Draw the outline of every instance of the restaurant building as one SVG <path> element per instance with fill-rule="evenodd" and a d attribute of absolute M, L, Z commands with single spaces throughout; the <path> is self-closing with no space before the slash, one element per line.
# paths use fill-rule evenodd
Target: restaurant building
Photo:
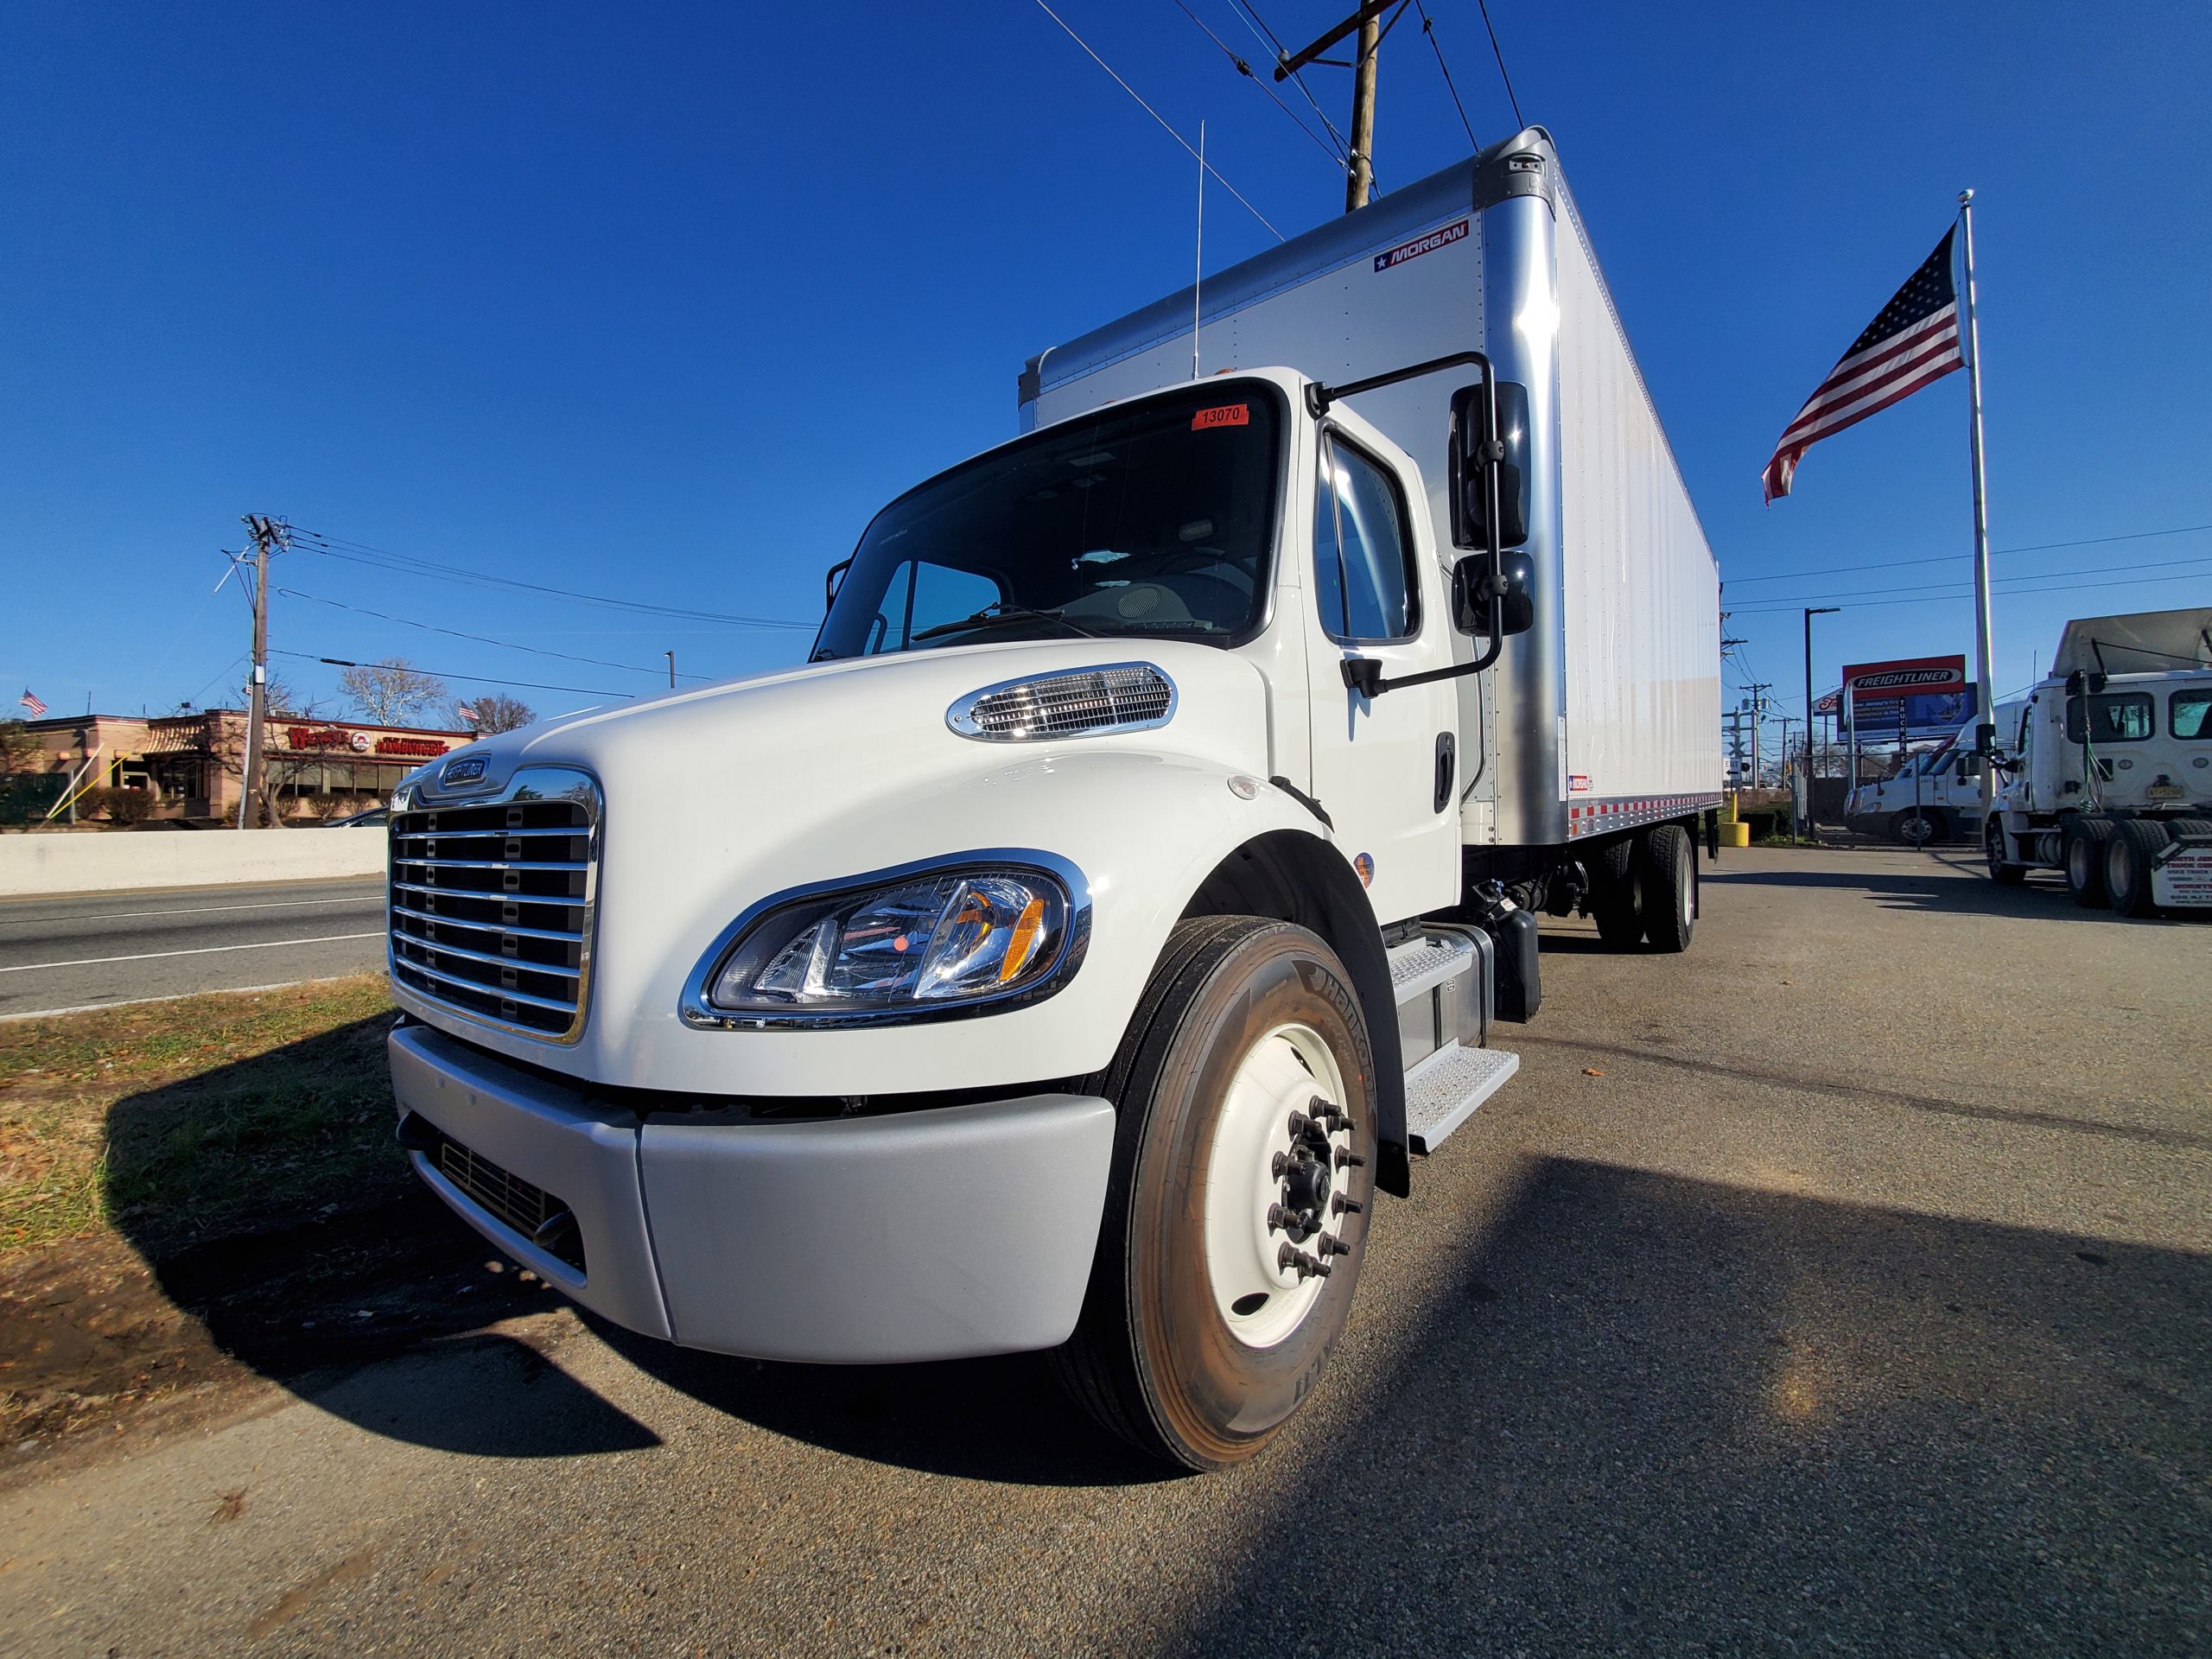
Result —
<path fill-rule="evenodd" d="M 236 823 L 243 789 L 248 715 L 239 709 L 209 710 L 146 718 L 96 714 L 26 721 L 26 728 L 47 753 L 46 771 L 67 775 L 73 789 L 143 791 L 151 798 L 132 817 Z M 266 719 L 266 786 L 282 817 L 311 820 L 340 817 L 387 802 L 391 790 L 410 770 L 473 740 L 471 731 L 377 725 L 303 716 L 270 715 Z M 106 816 L 106 797 L 95 795 L 80 803 L 79 817 Z"/>

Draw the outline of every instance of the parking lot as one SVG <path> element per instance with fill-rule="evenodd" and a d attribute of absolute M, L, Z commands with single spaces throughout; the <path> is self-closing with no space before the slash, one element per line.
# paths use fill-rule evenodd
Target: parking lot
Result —
<path fill-rule="evenodd" d="M 1352 1325 L 1315 1402 L 1258 1462 L 1222 1477 L 1173 1478 L 1132 1459 L 1065 1404 L 1036 1358 L 863 1371 L 767 1365 L 663 1349 L 559 1309 L 528 1313 L 369 1367 L 245 1389 L 224 1416 L 164 1435 L 118 1434 L 116 1450 L 0 1472 L 0 1649 L 22 1653 L 254 1651 L 1166 1652 L 1253 1655 L 1437 1652 L 2183 1653 L 2212 1625 L 2212 1034 L 2204 1016 L 2212 927 L 2078 910 L 2048 881 L 1999 891 L 1960 852 L 1751 850 L 1707 868 L 1700 930 L 1688 957 L 1606 954 L 1585 923 L 1548 923 L 1541 1018 L 1503 1031 L 1523 1071 L 1380 1213 Z"/>

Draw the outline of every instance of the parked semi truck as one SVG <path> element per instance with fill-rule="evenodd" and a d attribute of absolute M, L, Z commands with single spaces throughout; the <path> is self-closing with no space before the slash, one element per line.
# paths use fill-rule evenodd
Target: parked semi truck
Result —
<path fill-rule="evenodd" d="M 1615 947 L 1650 946 L 1653 975 L 1690 943 L 1699 906 L 1693 832 L 1719 803 L 1718 575 L 1547 135 L 1535 128 L 1205 283 L 1194 377 L 1189 291 L 1034 359 L 1020 378 L 1020 433 L 885 506 L 831 578 L 826 615 L 806 665 L 558 719 L 474 743 L 412 776 L 392 803 L 389 964 L 403 1020 L 389 1038 L 401 1138 L 423 1179 L 485 1236 L 585 1306 L 631 1329 L 702 1349 L 800 1362 L 890 1362 L 1048 1349 L 1078 1400 L 1141 1448 L 1198 1469 L 1251 1455 L 1313 1389 L 1348 1313 L 1376 1205 L 1516 1071 L 1492 1025 L 1538 1011 L 1535 912 L 1587 912 Z"/>
<path fill-rule="evenodd" d="M 1847 792 L 1844 809 L 1846 826 L 1859 833 L 1878 836 L 1910 846 L 1961 839 L 1976 845 L 1982 842 L 1982 759 L 1974 743 L 1977 722 L 1970 721 L 1931 748 L 1908 753 L 1890 777 L 1859 784 Z M 1998 704 L 1995 722 L 2001 732 L 2016 721 L 2023 702 L 2014 701 Z"/>
<path fill-rule="evenodd" d="M 2050 673 L 2013 714 L 1996 722 L 1996 802 L 1983 837 L 1990 874 L 2000 884 L 2018 884 L 2031 868 L 2060 869 L 2076 903 L 2143 917 L 2159 909 L 2212 907 L 2212 608 L 2196 607 L 2078 619 L 2066 624 Z"/>

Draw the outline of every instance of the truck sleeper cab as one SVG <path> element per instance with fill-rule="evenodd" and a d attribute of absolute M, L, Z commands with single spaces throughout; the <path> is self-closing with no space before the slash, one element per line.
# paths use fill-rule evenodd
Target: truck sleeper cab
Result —
<path fill-rule="evenodd" d="M 1195 1469 L 1232 1464 L 1266 1445 L 1316 1382 L 1347 1315 L 1378 1192 L 1408 1193 L 1411 1159 L 1439 1147 L 1518 1065 L 1489 1043 L 1493 1019 L 1536 1012 L 1535 908 L 1588 908 L 1614 944 L 1683 949 L 1697 913 L 1692 827 L 1718 789 L 1574 814 L 1565 775 L 1532 776 L 1487 683 L 1521 647 L 1557 662 L 1557 395 L 1502 380 L 1490 353 L 1465 346 L 1332 383 L 1274 366 L 1096 398 L 918 486 L 883 509 L 838 572 L 811 662 L 800 668 L 570 716 L 481 741 L 415 775 L 392 804 L 391 973 L 404 1020 L 389 1038 L 401 1137 L 420 1173 L 466 1221 L 580 1302 L 631 1328 L 689 1345 L 782 1360 L 874 1363 L 1050 1348 L 1077 1400 L 1136 1446 Z M 1418 381 L 1428 400 L 1414 426 L 1363 412 Z M 1505 843 L 1497 823 L 1550 815 L 1555 842 Z M 1718 778 L 1717 613 L 1708 743 Z M 1478 789 L 1489 828 L 1468 841 Z"/>

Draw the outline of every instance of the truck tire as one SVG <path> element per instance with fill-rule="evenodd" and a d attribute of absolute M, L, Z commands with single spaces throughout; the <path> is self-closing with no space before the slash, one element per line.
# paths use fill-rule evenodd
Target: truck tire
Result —
<path fill-rule="evenodd" d="M 1633 950 L 1639 947 L 1645 931 L 1643 884 L 1645 874 L 1642 861 L 1635 856 L 1634 839 L 1624 837 L 1600 849 L 1586 866 L 1592 886 L 1587 907 L 1603 942 L 1615 950 Z"/>
<path fill-rule="evenodd" d="M 2084 907 L 2097 907 L 2106 903 L 2104 844 L 2113 831 L 2112 821 L 2091 817 L 2076 817 L 2066 823 L 2062 834 L 2062 861 L 2069 890 L 2075 903 Z"/>
<path fill-rule="evenodd" d="M 1198 1471 L 1232 1465 L 1260 1452 L 1314 1387 L 1348 1315 L 1362 1260 L 1376 1154 L 1373 1059 L 1366 1024 L 1344 967 L 1319 937 L 1294 925 L 1254 917 L 1209 917 L 1177 924 L 1101 1088 L 1117 1107 L 1115 1147 L 1097 1251 L 1076 1333 L 1053 1357 L 1064 1384 L 1102 1424 L 1149 1455 Z"/>
<path fill-rule="evenodd" d="M 1643 885 L 1644 934 L 1655 951 L 1677 954 L 1688 949 L 1694 929 L 1696 907 L 1694 850 L 1687 834 L 1676 824 L 1662 824 L 1638 838 L 1638 852 L 1645 867 Z"/>
<path fill-rule="evenodd" d="M 2119 914 L 2140 918 L 2152 915 L 2157 908 L 2152 896 L 2152 861 L 2171 842 L 2167 826 L 2154 821 L 2128 819 L 2117 822 L 2104 848 L 2106 886 L 2111 908 Z"/>
<path fill-rule="evenodd" d="M 1949 826 L 1941 808 L 1926 807 L 1919 809 L 1905 809 L 1893 815 L 1889 827 L 1891 838 L 1901 844 L 1919 848 L 1948 838 Z"/>
<path fill-rule="evenodd" d="M 1996 815 L 1993 813 L 1985 821 L 1985 853 L 1990 879 L 1998 885 L 2018 886 L 2024 882 L 2027 872 L 2027 866 L 2007 861 L 2005 856 L 2006 847 L 2004 830 Z"/>

